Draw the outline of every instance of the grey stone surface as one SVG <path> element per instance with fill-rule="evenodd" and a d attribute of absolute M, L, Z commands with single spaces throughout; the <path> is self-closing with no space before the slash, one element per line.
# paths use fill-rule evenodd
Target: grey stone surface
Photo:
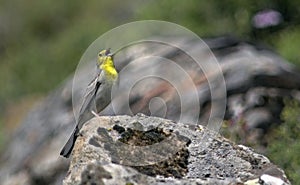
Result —
<path fill-rule="evenodd" d="M 155 117 L 150 117 L 140 114 L 133 117 L 127 116 L 105 117 L 95 118 L 89 121 L 83 128 L 79 137 L 72 155 L 71 165 L 67 176 L 64 182 L 65 185 L 80 184 L 170 184 L 241 184 L 251 180 L 259 178 L 272 168 L 282 173 L 276 174 L 287 184 L 289 184 L 283 171 L 270 162 L 265 156 L 256 153 L 250 148 L 240 145 L 236 145 L 210 130 L 200 125 L 194 125 L 175 122 Z"/>

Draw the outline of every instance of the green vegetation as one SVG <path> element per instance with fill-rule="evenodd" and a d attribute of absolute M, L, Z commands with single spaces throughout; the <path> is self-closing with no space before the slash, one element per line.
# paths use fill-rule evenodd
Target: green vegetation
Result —
<path fill-rule="evenodd" d="M 284 121 L 279 127 L 273 129 L 273 131 L 268 135 L 272 136 L 268 139 L 269 146 L 267 148 L 267 156 L 276 164 L 283 168 L 286 172 L 289 178 L 292 182 L 292 184 L 300 184 L 300 159 L 299 155 L 300 149 L 300 134 L 299 136 L 300 130 L 300 104 L 295 101 L 286 101 L 286 105 L 283 111 L 281 116 Z"/>
<path fill-rule="evenodd" d="M 209 1 L 200 1 L 196 0 L 182 1 L 165 0 L 157 1 L 147 1 L 135 2 L 125 1 L 121 3 L 115 0 L 107 2 L 93 0 L 88 3 L 77 0 L 62 1 L 54 2 L 50 0 L 36 1 L 0 0 L 0 82 L 1 86 L 0 95 L 0 107 L 1 113 L 6 104 L 17 99 L 28 95 L 44 93 L 52 89 L 74 70 L 84 50 L 99 36 L 110 29 L 121 24 L 137 20 L 154 19 L 170 21 L 185 26 L 201 36 L 214 36 L 228 34 L 232 34 L 244 39 L 257 39 L 251 33 L 251 17 L 258 11 L 264 8 L 276 8 L 287 15 L 286 26 L 282 29 L 262 36 L 259 41 L 274 47 L 281 54 L 292 62 L 300 65 L 299 59 L 298 44 L 300 40 L 300 29 L 299 25 L 300 15 L 299 11 L 300 1 L 273 1 L 269 0 L 261 1 L 236 1 L 232 0 L 224 1 L 215 0 Z"/>
<path fill-rule="evenodd" d="M 121 24 L 137 20 L 154 19 L 170 21 L 184 26 L 201 36 L 214 36 L 228 34 L 235 35 L 243 39 L 256 39 L 276 49 L 281 54 L 292 62 L 300 65 L 297 41 L 300 41 L 300 27 L 296 25 L 300 19 L 299 13 L 300 1 L 278 1 L 274 2 L 270 0 L 262 1 L 223 1 L 213 0 L 208 2 L 195 0 L 183 1 L 164 0 L 158 1 L 142 1 L 138 2 L 126 1 L 120 3 L 116 0 L 110 1 L 92 1 L 88 3 L 77 0 L 73 1 L 64 1 L 54 2 L 49 0 L 37 1 L 0 0 L 0 9 L 0 80 L 1 87 L 0 94 L 0 111 L 4 110 L 6 105 L 28 95 L 42 94 L 52 89 L 73 72 L 84 51 L 92 41 L 105 32 Z M 286 26 L 282 29 L 265 35 L 261 38 L 252 36 L 251 18 L 255 13 L 264 8 L 274 8 L 279 10 L 287 16 Z"/>

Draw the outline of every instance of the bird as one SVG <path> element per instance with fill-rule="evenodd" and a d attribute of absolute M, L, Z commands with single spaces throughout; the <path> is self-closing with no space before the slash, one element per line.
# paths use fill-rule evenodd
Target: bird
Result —
<path fill-rule="evenodd" d="M 79 113 L 78 118 L 76 122 L 76 126 L 72 134 L 63 148 L 60 153 L 61 156 L 68 158 L 72 151 L 74 146 L 80 130 L 85 123 L 89 120 L 94 117 L 97 112 L 101 112 L 104 109 L 110 104 L 111 100 L 111 92 L 113 85 L 118 85 L 118 73 L 115 67 L 114 62 L 113 55 L 110 51 L 110 49 L 106 49 L 99 52 L 96 67 L 97 65 L 97 73 L 95 78 L 88 84 Z"/>

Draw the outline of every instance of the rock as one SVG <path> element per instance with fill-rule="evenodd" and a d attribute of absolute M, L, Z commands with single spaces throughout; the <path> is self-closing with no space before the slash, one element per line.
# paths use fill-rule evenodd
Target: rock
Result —
<path fill-rule="evenodd" d="M 283 171 L 270 162 L 265 156 L 256 153 L 250 148 L 240 145 L 236 145 L 212 131 L 200 125 L 194 125 L 174 122 L 165 119 L 139 114 L 133 117 L 127 116 L 103 117 L 95 118 L 91 120 L 82 128 L 81 135 L 78 139 L 72 155 L 71 163 L 68 174 L 64 182 L 65 185 L 80 184 L 161 184 L 241 184 L 254 179 L 264 179 L 277 178 L 286 184 L 290 184 Z M 270 168 L 278 172 L 275 177 L 267 173 Z"/>

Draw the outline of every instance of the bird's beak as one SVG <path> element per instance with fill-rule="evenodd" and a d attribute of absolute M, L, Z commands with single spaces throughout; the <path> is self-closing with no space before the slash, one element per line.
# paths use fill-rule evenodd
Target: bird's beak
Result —
<path fill-rule="evenodd" d="M 105 55 L 109 56 L 110 54 L 111 56 L 111 51 L 110 53 L 111 48 L 108 48 L 105 53 Z"/>

